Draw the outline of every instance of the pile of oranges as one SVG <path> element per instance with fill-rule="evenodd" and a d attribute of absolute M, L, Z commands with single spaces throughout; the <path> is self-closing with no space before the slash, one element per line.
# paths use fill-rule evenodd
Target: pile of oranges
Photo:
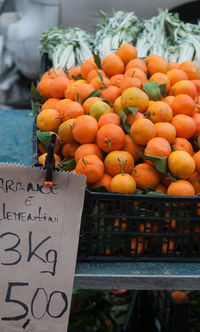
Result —
<path fill-rule="evenodd" d="M 118 48 L 115 54 L 110 54 L 103 59 L 98 66 L 93 57 L 89 58 L 80 66 L 70 69 L 68 74 L 53 67 L 43 75 L 38 83 L 37 90 L 46 100 L 41 106 L 37 119 L 37 127 L 39 131 L 44 132 L 57 133 L 57 142 L 55 150 L 55 159 L 57 164 L 61 165 L 66 161 L 74 160 L 74 173 L 85 174 L 88 187 L 99 187 L 104 186 L 109 192 L 128 193 L 133 193 L 138 189 L 145 191 L 151 190 L 170 195 L 177 195 L 194 196 L 200 193 L 200 155 L 199 146 L 200 124 L 200 71 L 197 65 L 191 61 L 186 61 L 180 64 L 168 61 L 157 55 L 150 55 L 144 60 L 137 57 L 137 50 L 133 45 L 125 44 Z M 38 142 L 39 155 L 38 161 L 44 165 L 46 153 L 42 142 Z M 165 164 L 164 170 L 159 167 L 159 162 Z"/>

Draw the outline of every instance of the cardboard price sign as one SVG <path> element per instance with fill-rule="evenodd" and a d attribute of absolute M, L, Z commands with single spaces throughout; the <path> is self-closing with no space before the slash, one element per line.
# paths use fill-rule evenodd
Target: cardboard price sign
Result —
<path fill-rule="evenodd" d="M 45 171 L 41 169 L 16 165 L 0 164 L 0 272 L 1 276 L 0 291 L 0 332 L 24 331 L 33 332 L 66 332 L 67 329 L 77 252 L 81 218 L 84 199 L 85 185 L 85 176 L 61 172 L 53 172 L 53 187 L 44 187 Z"/>

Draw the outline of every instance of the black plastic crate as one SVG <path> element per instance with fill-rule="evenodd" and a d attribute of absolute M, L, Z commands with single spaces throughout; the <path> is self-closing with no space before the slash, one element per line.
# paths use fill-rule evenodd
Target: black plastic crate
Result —
<path fill-rule="evenodd" d="M 200 252 L 200 241 L 198 208 L 199 202 L 199 197 L 187 198 L 179 197 L 140 195 L 134 195 L 92 192 L 86 189 L 84 208 L 83 209 L 78 257 L 80 259 L 107 259 L 122 260 L 164 261 L 162 260 L 172 261 L 199 260 Z"/>
<path fill-rule="evenodd" d="M 86 189 L 82 218 L 77 261 L 84 261 L 107 260 L 118 261 L 174 261 L 179 262 L 200 261 L 200 196 L 188 197 L 160 195 L 147 195 L 110 193 L 96 192 Z M 36 124 L 36 118 L 33 127 L 33 165 L 37 165 L 37 159 L 38 153 L 37 149 Z M 47 67 L 51 65 L 46 54 L 43 54 L 41 61 L 41 74 L 43 74 Z"/>
<path fill-rule="evenodd" d="M 200 331 L 200 317 L 199 313 L 191 301 L 177 302 L 172 296 L 170 291 L 143 291 L 143 297 L 142 302 L 145 302 L 148 312 L 151 316 L 151 323 L 153 324 L 152 331 L 159 332 L 196 332 Z"/>
<path fill-rule="evenodd" d="M 132 296 L 131 294 L 131 297 L 130 302 L 128 306 L 128 310 L 124 321 L 121 325 L 116 328 L 113 327 L 112 330 L 114 332 L 133 332 L 131 331 L 138 332 L 143 332 L 142 328 L 141 315 L 141 291 L 134 291 Z M 70 329 L 69 327 L 67 332 L 95 332 L 93 331 L 79 330 L 71 328 Z M 106 330 L 109 331 L 109 328 Z M 92 312 L 91 315 L 93 314 Z"/>

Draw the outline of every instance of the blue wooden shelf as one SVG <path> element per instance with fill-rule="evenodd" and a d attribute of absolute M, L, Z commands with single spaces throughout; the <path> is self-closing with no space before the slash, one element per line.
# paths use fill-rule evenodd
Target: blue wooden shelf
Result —
<path fill-rule="evenodd" d="M 138 262 L 103 262 L 101 263 L 97 262 L 87 263 L 77 263 L 74 284 L 74 288 L 81 288 L 85 289 L 89 288 L 94 289 L 131 289 L 146 290 L 159 289 L 161 290 L 166 289 L 170 290 L 174 289 L 185 290 L 195 290 L 200 289 L 200 263 L 182 263 Z"/>
<path fill-rule="evenodd" d="M 14 162 L 26 165 L 32 165 L 32 130 L 34 117 L 30 116 L 32 110 L 12 110 L 8 109 L 6 110 L 0 110 L 0 131 L 1 135 L 0 150 L 0 162 L 7 162 L 14 163 Z"/>
<path fill-rule="evenodd" d="M 139 289 L 143 290 L 148 289 L 183 289 L 188 290 L 193 289 L 195 290 L 200 289 L 200 263 L 190 263 L 140 262 L 95 262 L 89 263 L 77 263 L 74 282 L 74 288 L 95 289 Z M 31 110 L 0 110 L 0 131 L 1 135 L 0 154 L 0 162 L 15 162 L 26 165 L 32 165 L 32 130 L 34 118 L 30 116 Z"/>

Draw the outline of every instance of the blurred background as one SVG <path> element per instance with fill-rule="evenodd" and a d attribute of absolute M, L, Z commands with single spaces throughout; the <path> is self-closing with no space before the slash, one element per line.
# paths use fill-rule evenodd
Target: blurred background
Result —
<path fill-rule="evenodd" d="M 134 11 L 137 16 L 141 18 L 149 18 L 157 14 L 160 7 L 169 9 L 179 11 L 183 20 L 197 19 L 200 7 L 200 1 L 176 0 L 138 0 L 75 0 L 71 1 L 65 0 L 0 0 L 0 105 L 4 108 L 30 108 L 30 86 L 32 81 L 36 81 L 39 75 L 40 69 L 40 60 L 41 56 L 39 51 L 40 39 L 42 32 L 47 30 L 52 27 L 61 26 L 64 28 L 78 26 L 83 29 L 88 29 L 93 32 L 97 23 L 99 10 L 103 10 L 106 14 L 112 14 L 112 10 Z"/>

